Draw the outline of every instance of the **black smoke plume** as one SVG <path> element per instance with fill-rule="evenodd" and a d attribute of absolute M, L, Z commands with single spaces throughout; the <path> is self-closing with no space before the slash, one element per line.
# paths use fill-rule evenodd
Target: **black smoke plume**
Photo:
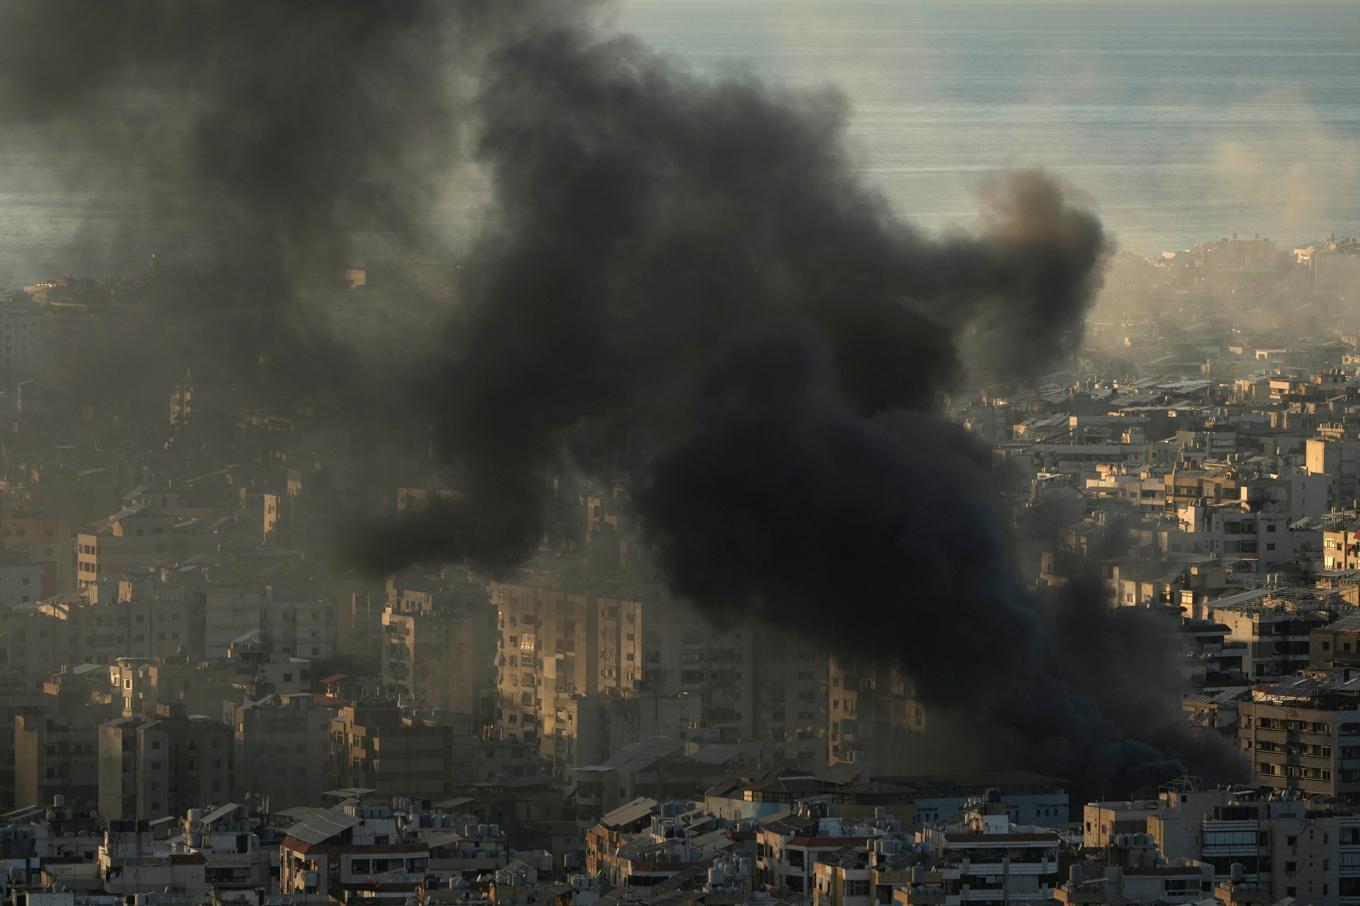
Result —
<path fill-rule="evenodd" d="M 389 256 L 452 255 L 436 243 L 442 193 L 458 154 L 465 117 L 460 112 L 459 77 L 479 54 L 482 28 L 514 19 L 488 2 L 444 4 L 413 0 L 302 0 L 280 4 L 261 0 L 125 0 L 93 4 L 70 0 L 15 0 L 0 5 L 0 118 L 11 135 L 28 136 L 53 152 L 62 194 L 111 215 L 118 229 L 92 222 L 63 253 L 79 258 L 87 245 L 113 244 L 142 264 L 159 251 L 162 269 L 134 300 L 147 310 L 134 330 L 125 315 L 109 321 L 99 341 L 66 362 L 86 370 L 58 377 L 121 393 L 143 380 L 157 383 L 192 367 L 201 378 L 266 381 L 296 398 L 316 394 L 332 400 L 364 394 L 384 369 L 362 367 L 375 338 L 349 345 L 327 319 L 343 267 Z M 370 299 L 371 306 L 420 304 L 420 296 L 408 293 L 397 299 Z M 133 346 L 156 355 L 128 355 Z"/>
<path fill-rule="evenodd" d="M 710 82 L 685 74 L 631 39 L 591 30 L 576 3 L 137 0 L 114 4 L 16 0 L 0 8 L 5 45 L 0 104 L 9 118 L 71 137 L 114 170 L 153 213 L 202 236 L 210 279 L 163 290 L 169 355 L 204 355 L 228 370 L 267 361 L 276 386 L 328 389 L 341 400 L 389 392 L 354 410 L 356 436 L 398 411 L 433 424 L 433 447 L 455 477 L 460 496 L 364 540 L 363 562 L 382 571 L 416 560 L 465 559 L 503 569 L 531 553 L 543 529 L 542 470 L 566 454 L 588 476 L 632 475 L 646 532 L 670 585 L 718 619 L 759 618 L 903 664 L 936 714 L 995 715 L 955 742 L 985 759 L 1010 758 L 1116 787 L 1175 769 L 1194 754 L 1174 732 L 1129 742 L 1149 724 L 1097 687 L 1108 672 L 1064 659 L 1074 637 L 1021 587 L 988 451 L 942 415 L 942 399 L 972 364 L 1017 381 L 1041 374 L 1078 342 L 1107 246 L 1099 221 L 1042 171 L 1012 172 L 981 187 L 981 221 L 974 233 L 923 237 L 859 179 L 843 140 L 849 105 L 836 92 L 785 93 L 740 76 Z M 492 212 L 466 260 L 443 351 L 405 381 L 357 364 L 353 351 L 324 330 L 300 283 L 366 249 L 438 248 L 437 200 L 465 148 L 491 181 Z M 1124 631 L 1116 622 L 1084 622 L 1092 650 Z M 1141 673 L 1142 648 L 1130 642 L 1129 675 Z"/>
<path fill-rule="evenodd" d="M 370 544 L 365 554 L 384 569 L 421 557 L 479 556 L 497 565 L 526 556 L 541 527 L 538 471 L 574 434 L 587 433 L 602 454 L 574 462 L 601 478 L 638 464 L 617 451 L 643 449 L 639 512 L 669 585 L 719 621 L 753 617 L 903 664 L 944 729 L 930 735 L 990 766 L 1027 766 L 1071 776 L 1079 793 L 1120 791 L 1191 769 L 1230 774 L 1233 756 L 1183 730 L 1177 700 L 1140 679 L 1180 651 L 1174 633 L 1143 615 L 1106 617 L 1100 590 L 1074 586 L 1068 599 L 1046 607 L 1022 589 L 988 451 L 941 414 L 940 401 L 971 361 L 1016 380 L 1038 375 L 1078 340 L 1107 244 L 1099 223 L 1055 181 L 1037 170 L 1007 174 L 982 187 L 982 225 L 976 234 L 927 239 L 897 218 L 855 175 L 841 140 L 848 107 L 835 93 L 786 95 L 741 77 L 713 83 L 691 79 L 631 40 L 551 28 L 509 44 L 491 59 L 478 105 L 484 126 L 478 154 L 494 178 L 498 220 L 474 253 L 448 360 L 426 385 L 440 404 L 439 446 L 459 468 L 465 499 Z M 947 730 L 964 713 L 974 718 L 968 735 Z"/>

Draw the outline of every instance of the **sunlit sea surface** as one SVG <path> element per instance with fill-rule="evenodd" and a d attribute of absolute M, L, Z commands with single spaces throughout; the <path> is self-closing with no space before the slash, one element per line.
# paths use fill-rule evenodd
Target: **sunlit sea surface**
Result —
<path fill-rule="evenodd" d="M 1045 165 L 1087 193 L 1124 250 L 1150 253 L 1232 233 L 1262 233 L 1285 245 L 1360 232 L 1360 3 L 1336 0 L 1299 4 L 1237 0 L 1202 2 L 1047 2 L 967 0 L 621 0 L 614 22 L 703 76 L 748 71 L 785 88 L 840 86 L 854 110 L 848 138 L 864 179 L 881 190 L 903 215 L 931 231 L 967 227 L 975 210 L 971 194 L 987 173 L 1009 166 Z M 104 273 L 140 268 L 151 249 L 185 241 L 172 223 L 100 201 L 98 191 L 72 193 L 50 175 L 63 161 L 12 136 L 0 136 L 0 287 L 53 272 Z M 445 215 L 450 234 L 467 233 L 472 207 L 451 203 Z M 99 175 L 82 174 L 82 181 L 97 186 Z"/>

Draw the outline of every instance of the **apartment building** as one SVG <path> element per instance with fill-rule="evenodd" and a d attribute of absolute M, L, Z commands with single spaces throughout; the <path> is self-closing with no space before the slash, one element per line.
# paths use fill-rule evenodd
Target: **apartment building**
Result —
<path fill-rule="evenodd" d="M 331 657 L 336 651 L 336 616 L 333 602 L 323 597 L 275 588 L 271 591 L 263 613 L 261 628 L 263 644 L 272 652 L 310 660 Z"/>
<path fill-rule="evenodd" d="M 279 850 L 279 891 L 283 896 L 342 902 L 363 900 L 386 901 L 395 896 L 406 897 L 423 882 L 430 863 L 430 844 L 402 833 L 390 806 L 376 802 L 351 800 L 308 817 L 289 828 Z"/>
<path fill-rule="evenodd" d="M 188 715 L 180 705 L 160 705 L 156 717 L 121 717 L 106 722 L 99 728 L 98 749 L 99 812 L 107 818 L 146 819 L 187 812 L 193 806 L 227 800 L 232 793 L 234 745 L 231 727 L 205 715 Z"/>
<path fill-rule="evenodd" d="M 1329 611 L 1308 603 L 1296 603 L 1282 597 L 1267 597 L 1242 603 L 1215 603 L 1210 606 L 1210 620 L 1228 627 L 1226 640 L 1245 643 L 1241 666 L 1249 680 L 1256 681 L 1289 675 L 1309 666 L 1311 655 L 1311 635 L 1313 630 L 1327 625 L 1331 618 Z"/>
<path fill-rule="evenodd" d="M 452 725 L 405 712 L 390 700 L 368 700 L 341 707 L 329 724 L 329 766 L 327 782 L 330 788 L 359 788 L 376 790 L 381 796 L 404 796 L 439 799 L 449 796 L 454 784 L 454 729 Z"/>
<path fill-rule="evenodd" d="M 119 713 L 118 703 L 109 696 L 101 668 L 84 665 L 57 673 L 42 684 L 36 713 L 19 713 L 12 720 L 13 742 L 11 763 L 14 771 L 14 799 L 16 807 L 51 804 L 58 795 L 71 805 L 94 806 L 98 797 L 97 762 L 98 729 L 100 724 Z"/>
<path fill-rule="evenodd" d="M 497 612 L 483 583 L 477 582 L 398 580 L 394 576 L 388 579 L 387 603 L 381 615 L 381 661 L 384 684 L 399 691 L 414 706 L 441 710 L 465 716 L 473 727 L 486 727 L 495 721 L 496 693 Z"/>
<path fill-rule="evenodd" d="M 880 832 L 875 829 L 847 825 L 835 813 L 834 806 L 808 803 L 794 816 L 769 821 L 756 832 L 755 883 L 767 893 L 800 896 L 814 893 L 815 865 L 819 858 L 847 847 L 863 847 Z"/>
<path fill-rule="evenodd" d="M 1360 476 L 1360 440 L 1347 436 L 1342 426 L 1335 426 L 1332 430 L 1319 432 L 1319 436 L 1307 439 L 1305 443 L 1305 468 L 1308 474 L 1326 476 L 1329 502 L 1333 509 L 1354 508 L 1357 498 L 1357 480 Z"/>
<path fill-rule="evenodd" d="M 32 376 L 37 350 L 41 348 L 41 335 L 43 323 L 42 310 L 36 305 L 7 303 L 0 306 L 0 374 L 6 382 L 21 380 Z"/>
<path fill-rule="evenodd" d="M 103 578 L 115 578 L 157 562 L 183 559 L 215 550 L 220 542 L 206 521 L 183 517 L 180 513 L 159 511 L 144 503 L 126 508 L 97 521 L 76 534 L 77 587 L 82 589 L 98 583 Z"/>
<path fill-rule="evenodd" d="M 1342 670 L 1310 670 L 1253 689 L 1250 700 L 1239 703 L 1239 744 L 1251 761 L 1253 782 L 1263 787 L 1290 790 L 1360 801 L 1360 671 Z"/>
<path fill-rule="evenodd" d="M 889 762 L 893 753 L 902 752 L 909 741 L 926 729 L 924 707 L 914 698 L 914 683 L 893 665 L 867 659 L 842 656 L 830 658 L 829 668 L 827 762 L 833 764 L 865 758 L 866 753 L 873 753 L 879 762 L 873 766 L 875 771 L 896 770 L 905 766 Z"/>
<path fill-rule="evenodd" d="M 1300 554 L 1320 551 L 1323 539 L 1321 520 L 1292 520 L 1287 512 L 1253 511 L 1234 502 L 1226 504 L 1191 504 L 1178 507 L 1175 512 L 1175 525 L 1160 532 L 1159 545 L 1165 555 L 1204 555 L 1218 557 L 1240 570 L 1262 573 L 1295 567 Z"/>
<path fill-rule="evenodd" d="M 21 511 L 0 515 L 0 545 L 7 550 L 26 555 L 28 563 L 38 568 L 39 579 L 36 593 L 32 582 L 27 586 L 23 585 L 21 574 L 19 588 L 15 589 L 21 600 L 24 594 L 30 594 L 32 601 L 72 590 L 75 576 L 75 543 L 70 519 L 58 516 L 49 516 Z"/>
<path fill-rule="evenodd" d="M 552 736 L 543 741 L 551 743 L 549 760 L 556 774 L 564 777 L 585 766 L 601 764 L 631 744 L 659 737 L 679 740 L 702 722 L 701 699 L 684 693 L 669 695 L 643 690 L 635 698 L 601 693 L 573 696 L 559 703 Z"/>
<path fill-rule="evenodd" d="M 331 722 L 337 714 L 337 707 L 317 700 L 310 694 L 297 693 L 271 696 L 260 700 L 227 706 L 227 716 L 234 731 L 236 788 L 240 793 L 260 795 L 271 809 L 279 810 L 320 801 L 327 786 L 326 772 L 317 768 L 329 762 Z"/>
<path fill-rule="evenodd" d="M 121 657 L 154 658 L 174 655 L 189 645 L 193 632 L 191 616 L 179 601 L 159 596 L 94 602 L 83 596 L 63 595 L 12 611 L 0 611 L 0 665 L 29 676 L 48 676 L 68 664 L 109 664 Z"/>
<path fill-rule="evenodd" d="M 1340 618 L 1324 626 L 1313 628 L 1310 633 L 1310 664 L 1315 667 L 1360 667 L 1360 615 L 1352 614 Z"/>
<path fill-rule="evenodd" d="M 497 646 L 498 690 L 497 722 L 502 731 L 526 741 L 553 738 L 558 704 L 574 694 L 604 693 L 635 695 L 643 682 L 643 603 L 624 586 L 606 583 L 572 589 L 524 583 L 494 583 L 490 591 L 496 607 L 499 633 Z"/>
<path fill-rule="evenodd" d="M 1042 903 L 1050 899 L 1059 879 L 1059 858 L 1062 842 L 1058 832 L 1043 827 L 1013 824 L 1009 819 L 1008 810 L 996 795 L 975 803 L 958 818 L 946 823 L 926 826 L 919 836 L 924 849 L 937 863 L 944 894 L 943 906 L 963 904 L 989 904 Z"/>
<path fill-rule="evenodd" d="M 781 746 L 790 759 L 809 768 L 826 762 L 829 747 L 830 713 L 830 657 L 817 639 L 799 638 L 770 627 L 761 627 L 742 622 L 718 631 L 709 619 L 679 601 L 666 601 L 649 613 L 645 655 L 647 688 L 670 694 L 684 694 L 701 702 L 702 725 L 718 733 L 724 741 L 757 740 Z M 837 721 L 847 718 L 844 709 Z"/>

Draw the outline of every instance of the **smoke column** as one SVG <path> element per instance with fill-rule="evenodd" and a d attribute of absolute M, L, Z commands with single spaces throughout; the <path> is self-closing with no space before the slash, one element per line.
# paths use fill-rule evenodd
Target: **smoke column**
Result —
<path fill-rule="evenodd" d="M 1116 790 L 1189 767 L 1226 771 L 1231 764 L 1188 739 L 1158 696 L 1155 720 L 1138 712 L 1150 691 L 1130 687 L 1169 646 L 1155 625 L 1103 615 L 1092 592 L 1047 608 L 1023 590 L 989 452 L 940 412 L 968 362 L 1015 380 L 1037 375 L 1075 346 L 1108 249 L 1099 221 L 1042 171 L 1007 173 L 981 188 L 978 230 L 934 239 L 918 233 L 857 177 L 843 140 L 849 105 L 835 92 L 785 93 L 744 77 L 697 80 L 629 38 L 591 28 L 586 7 L 563 3 L 135 2 L 94 6 L 47 0 L 6 4 L 3 109 L 8 118 L 55 127 L 144 177 L 140 148 L 203 200 L 191 220 L 209 237 L 221 277 L 207 298 L 176 298 L 177 348 L 202 346 L 204 326 L 226 359 L 281 363 L 270 378 L 287 387 L 327 387 L 344 399 L 373 394 L 374 373 L 356 368 L 353 350 L 311 330 L 296 278 L 366 247 L 428 247 L 439 183 L 466 152 L 491 181 L 493 212 L 467 258 L 442 349 L 410 374 L 376 382 L 409 425 L 433 424 L 433 445 L 462 495 L 365 537 L 361 560 L 375 571 L 423 560 L 462 559 L 505 570 L 532 552 L 545 513 L 540 471 L 566 455 L 589 476 L 633 475 L 644 529 L 671 588 L 719 620 L 766 619 L 858 652 L 899 661 L 948 732 L 932 733 L 967 761 L 1039 768 L 1072 777 L 1081 790 Z M 373 429 L 372 403 L 351 418 L 356 435 Z M 1127 657 L 1085 660 L 1124 638 Z"/>

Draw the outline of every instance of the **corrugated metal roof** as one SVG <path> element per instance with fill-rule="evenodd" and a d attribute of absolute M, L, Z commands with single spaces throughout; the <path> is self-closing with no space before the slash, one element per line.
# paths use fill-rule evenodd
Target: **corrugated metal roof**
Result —
<path fill-rule="evenodd" d="M 600 823 L 608 827 L 618 827 L 632 823 L 650 815 L 657 805 L 657 800 L 646 797 L 638 797 L 606 814 L 600 819 Z"/>
<path fill-rule="evenodd" d="M 1360 614 L 1354 614 L 1342 617 L 1329 624 L 1326 628 L 1333 631 L 1360 631 Z"/>
<path fill-rule="evenodd" d="M 202 817 L 201 823 L 206 824 L 212 824 L 234 813 L 238 808 L 238 804 L 230 802 L 215 809 Z"/>
<path fill-rule="evenodd" d="M 346 811 L 344 803 L 325 811 L 308 817 L 288 829 L 288 835 L 304 843 L 317 845 L 357 825 L 360 821 L 356 816 Z"/>

